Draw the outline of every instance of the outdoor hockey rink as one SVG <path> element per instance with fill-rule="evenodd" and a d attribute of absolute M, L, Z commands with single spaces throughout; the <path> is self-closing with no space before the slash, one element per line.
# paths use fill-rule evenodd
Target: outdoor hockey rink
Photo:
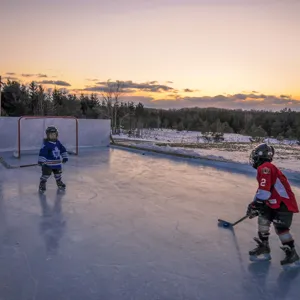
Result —
<path fill-rule="evenodd" d="M 272 230 L 271 244 L 273 260 L 269 263 L 249 263 L 248 251 L 256 245 L 252 238 L 257 235 L 256 220 L 247 220 L 236 226 L 235 231 L 218 227 L 217 218 L 235 221 L 244 215 L 247 205 L 253 198 L 256 188 L 255 173 L 250 166 L 240 166 L 221 163 L 174 158 L 167 156 L 109 148 L 99 150 L 83 152 L 78 156 L 70 156 L 70 160 L 64 167 L 63 179 L 67 186 L 67 191 L 58 193 L 52 176 L 49 180 L 46 193 L 39 196 L 38 189 L 40 167 L 32 167 L 7 170 L 0 165 L 0 300 L 9 300 L 186 300 L 250 300 L 299 299 L 300 289 L 300 270 L 282 271 L 280 260 L 283 256 L 278 239 Z M 300 241 L 300 217 L 296 214 L 292 229 L 299 251 Z M 296 175 L 291 181 L 295 194 L 300 202 L 299 182 Z"/>

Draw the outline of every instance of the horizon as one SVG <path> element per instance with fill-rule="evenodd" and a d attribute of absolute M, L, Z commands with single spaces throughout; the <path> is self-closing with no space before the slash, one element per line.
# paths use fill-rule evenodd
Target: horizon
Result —
<path fill-rule="evenodd" d="M 275 0 L 178 0 L 174 1 L 164 0 L 143 1 L 131 0 L 124 2 L 118 0 L 109 2 L 89 0 L 62 1 L 4 0 L 1 5 L 0 18 L 0 25 L 3 30 L 1 36 L 3 43 L 0 59 L 0 74 L 4 81 L 9 78 L 25 84 L 33 80 L 47 88 L 65 88 L 71 93 L 82 94 L 101 93 L 108 79 L 124 81 L 125 92 L 121 100 L 144 103 L 145 107 L 158 108 L 211 107 L 231 109 L 256 110 L 280 110 L 287 107 L 293 110 L 300 110 L 300 42 L 297 38 L 300 34 L 300 3 L 292 0 L 281 1 Z"/>
<path fill-rule="evenodd" d="M 222 96 L 224 95 L 219 95 L 212 97 L 207 96 L 202 98 L 199 97 L 199 101 L 207 99 L 207 106 L 196 106 L 196 104 L 190 101 L 189 106 L 180 99 L 176 100 L 167 100 L 145 101 L 144 97 L 136 97 L 134 100 L 132 96 L 126 96 L 126 87 L 125 92 L 121 92 L 118 99 L 119 102 L 128 103 L 133 102 L 136 106 L 139 102 L 143 104 L 145 108 L 163 110 L 174 109 L 172 110 L 189 109 L 209 109 L 253 111 L 275 112 L 279 112 L 283 110 L 288 109 L 295 112 L 300 112 L 300 106 L 295 106 L 289 105 L 282 106 L 278 105 L 265 108 L 263 107 L 251 107 L 251 105 L 248 107 L 237 107 L 231 106 L 227 107 L 221 106 L 209 106 L 209 99 L 213 102 L 217 101 L 218 98 L 226 99 L 229 104 L 231 100 L 240 99 L 245 95 L 241 94 Z M 105 86 L 106 82 L 103 82 L 102 88 L 102 92 L 95 92 L 91 91 L 85 92 L 81 92 L 81 90 L 69 90 L 66 88 L 58 88 L 62 83 L 59 82 L 53 83 L 54 88 L 51 87 L 45 88 L 45 86 L 49 86 L 49 84 L 44 85 L 43 83 L 34 80 L 25 83 L 20 80 L 16 78 L 14 79 L 6 78 L 8 82 L 1 82 L 5 85 L 10 81 L 11 83 L 16 82 L 21 85 L 23 85 L 29 88 L 29 85 L 33 82 L 39 86 L 43 88 L 45 94 L 49 93 L 51 95 L 56 90 L 64 93 L 67 95 L 75 95 L 78 101 L 81 95 L 89 97 L 93 95 L 97 97 L 100 102 L 102 97 L 107 97 L 108 88 Z M 275 100 L 274 96 L 260 95 L 259 96 L 264 98 L 264 101 L 270 100 L 273 101 Z M 276 100 L 281 102 L 286 101 L 286 98 L 282 97 Z M 173 101 L 173 106 L 169 107 L 169 101 Z M 257 95 L 251 94 L 254 98 Z M 290 99 L 289 101 L 299 101 Z M 143 101 L 137 101 L 141 98 Z M 110 82 L 115 84 L 118 82 Z"/>

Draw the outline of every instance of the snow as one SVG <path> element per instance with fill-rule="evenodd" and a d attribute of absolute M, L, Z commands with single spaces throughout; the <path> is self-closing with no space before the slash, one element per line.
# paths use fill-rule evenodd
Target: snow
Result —
<path fill-rule="evenodd" d="M 142 155 L 136 150 L 108 149 L 70 157 L 70 161 L 64 166 L 63 179 L 67 185 L 65 193 L 57 193 L 53 177 L 49 179 L 47 192 L 42 197 L 37 191 L 41 168 L 37 167 L 6 170 L 0 165 L 0 298 L 14 300 L 20 299 L 125 300 L 154 300 L 165 299 L 188 300 L 226 299 L 237 300 L 256 300 L 298 299 L 300 290 L 299 283 L 299 271 L 282 271 L 279 261 L 283 256 L 278 239 L 273 230 L 271 235 L 272 261 L 268 263 L 250 263 L 247 252 L 256 245 L 251 239 L 257 234 L 256 219 L 245 221 L 237 225 L 234 231 L 216 226 L 218 218 L 235 221 L 244 215 L 247 205 L 252 199 L 257 185 L 254 173 L 246 173 L 240 164 L 222 163 L 222 167 L 215 161 L 196 161 L 149 153 Z M 299 250 L 300 221 L 298 213 L 294 218 L 292 228 Z M 300 199 L 300 183 L 295 180 L 293 187 L 296 197 Z"/>
<path fill-rule="evenodd" d="M 118 140 L 131 141 L 130 145 L 149 150 L 163 151 L 163 152 L 189 156 L 196 158 L 200 158 L 221 161 L 227 161 L 244 164 L 248 164 L 250 152 L 254 145 L 250 141 L 251 136 L 245 136 L 238 134 L 224 134 L 224 142 L 217 144 L 213 142 L 207 143 L 201 139 L 201 132 L 185 132 L 187 131 L 178 132 L 174 130 L 147 130 L 144 134 L 145 138 L 141 139 L 131 138 L 123 134 L 121 135 L 115 135 L 114 138 Z M 274 163 L 281 169 L 293 172 L 300 172 L 299 164 L 300 154 L 300 148 L 296 143 L 297 141 L 290 140 L 278 141 L 277 139 L 267 138 L 263 141 L 274 145 L 275 149 Z M 189 142 L 200 146 L 200 148 L 190 148 Z M 178 143 L 184 145 L 184 147 L 177 146 Z M 208 147 L 203 148 L 204 143 L 208 145 Z M 158 143 L 167 143 L 167 145 L 161 145 Z M 176 146 L 169 146 L 176 143 Z"/>
<path fill-rule="evenodd" d="M 179 143 L 177 142 L 186 143 L 206 143 L 203 139 L 203 133 L 196 131 L 180 131 L 169 129 L 143 129 L 141 130 L 142 138 L 133 137 L 129 137 L 128 134 L 124 133 L 113 135 L 113 137 L 117 139 L 128 140 L 146 141 L 153 142 L 162 142 Z M 232 134 L 224 133 L 224 142 L 250 143 L 251 136 L 244 135 L 238 134 Z M 294 144 L 298 141 L 292 140 L 286 140 L 280 141 L 276 139 L 272 138 L 266 138 L 265 141 L 272 144 L 285 144 L 287 145 Z"/>
<path fill-rule="evenodd" d="M 167 153 L 180 154 L 193 157 L 194 158 L 208 159 L 211 160 L 232 162 L 244 164 L 248 164 L 249 160 L 250 151 L 247 152 L 243 151 L 227 151 L 215 149 L 189 149 L 181 147 L 159 146 L 152 144 L 131 144 L 146 150 L 158 150 L 163 151 Z M 275 156 L 273 161 L 280 169 L 295 172 L 300 172 L 299 162 L 299 158 L 295 158 L 291 157 L 287 158 L 278 158 Z M 286 151 L 287 154 L 290 151 Z"/>
<path fill-rule="evenodd" d="M 173 142 L 171 143 L 180 142 L 186 142 L 184 143 L 193 142 L 200 142 L 198 143 L 204 142 L 201 137 L 203 136 L 201 132 L 193 131 L 179 131 L 168 129 L 159 129 L 147 130 L 143 129 L 142 132 L 143 136 L 142 138 L 130 137 L 127 134 L 123 133 L 119 135 L 114 135 L 113 138 L 121 139 L 147 141 L 158 142 L 156 141 L 165 142 Z M 233 141 L 244 142 L 249 142 L 250 136 L 245 136 L 237 134 L 225 134 L 225 140 L 235 142 Z"/>

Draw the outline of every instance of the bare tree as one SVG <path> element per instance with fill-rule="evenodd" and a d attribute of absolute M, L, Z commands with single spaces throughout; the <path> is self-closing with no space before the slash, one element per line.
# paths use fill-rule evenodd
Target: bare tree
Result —
<path fill-rule="evenodd" d="M 119 99 L 121 95 L 122 95 L 124 91 L 123 89 L 124 83 L 120 81 L 112 82 L 108 80 L 102 94 L 103 100 L 106 105 L 107 110 L 107 114 L 106 116 L 111 119 L 111 125 L 113 134 L 116 133 L 117 127 L 117 120 L 118 110 L 120 102 Z"/>
<path fill-rule="evenodd" d="M 37 104 L 35 108 L 35 115 L 44 115 L 44 111 L 45 95 L 44 90 L 42 86 L 40 85 L 38 86 L 37 97 Z"/>

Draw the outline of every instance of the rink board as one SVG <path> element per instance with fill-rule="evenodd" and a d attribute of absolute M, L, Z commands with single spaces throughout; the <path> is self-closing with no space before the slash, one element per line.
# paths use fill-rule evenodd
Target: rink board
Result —
<path fill-rule="evenodd" d="M 76 143 L 76 121 L 73 119 L 22 119 L 20 131 L 20 141 L 22 154 L 28 152 L 37 153 L 41 146 L 45 135 L 45 129 L 49 126 L 53 125 L 57 127 L 59 132 L 59 139 L 70 151 L 74 151 Z M 94 119 L 78 119 L 78 142 L 79 148 L 107 146 L 110 142 L 110 120 Z M 18 150 L 18 117 L 0 117 L 0 153 L 7 152 L 14 152 Z"/>

